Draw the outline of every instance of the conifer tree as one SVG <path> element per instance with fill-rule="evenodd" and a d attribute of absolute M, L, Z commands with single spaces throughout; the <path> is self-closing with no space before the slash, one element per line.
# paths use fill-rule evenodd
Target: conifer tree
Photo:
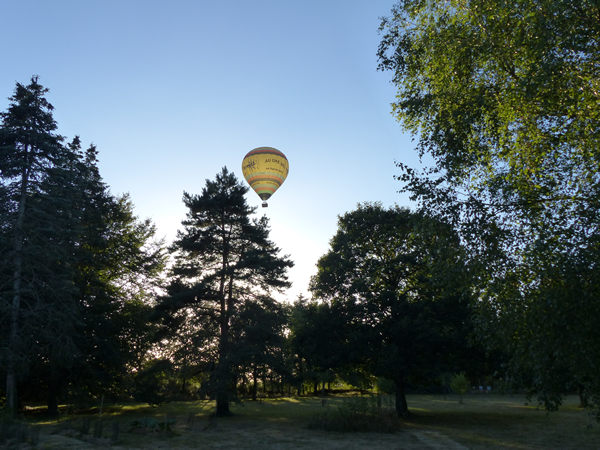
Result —
<path fill-rule="evenodd" d="M 113 197 L 101 178 L 97 165 L 97 152 L 94 145 L 82 152 L 79 136 L 64 146 L 63 138 L 55 134 L 56 124 L 52 118 L 52 107 L 44 97 L 47 91 L 33 77 L 29 86 L 18 84 L 0 129 L 0 247 L 5 255 L 0 266 L 0 333 L 2 368 L 6 367 L 7 408 L 14 414 L 17 407 L 17 381 L 27 386 L 29 395 L 47 397 L 49 414 L 58 414 L 58 399 L 63 389 L 70 384 L 70 392 L 81 392 L 89 398 L 117 385 L 127 368 L 138 365 L 149 344 L 140 345 L 140 339 L 147 335 L 146 320 L 151 310 L 149 303 L 164 262 L 162 246 L 152 241 L 155 229 L 149 220 L 141 221 L 134 215 L 132 203 L 127 196 Z"/>
<path fill-rule="evenodd" d="M 7 112 L 1 113 L 2 124 L 0 128 L 0 177 L 6 203 L 2 211 L 5 215 L 4 224 L 8 229 L 6 236 L 11 241 L 7 254 L 10 263 L 11 287 L 3 292 L 4 300 L 8 302 L 7 314 L 8 320 L 5 353 L 7 407 L 13 414 L 17 406 L 16 378 L 19 365 L 23 360 L 23 348 L 21 340 L 20 325 L 23 295 L 26 289 L 33 284 L 31 272 L 25 271 L 27 256 L 31 254 L 28 248 L 30 241 L 26 239 L 25 229 L 29 222 L 30 208 L 29 202 L 32 196 L 39 191 L 40 185 L 63 152 L 62 137 L 54 133 L 57 127 L 52 114 L 53 107 L 44 96 L 48 90 L 38 83 L 38 77 L 34 76 L 27 86 L 17 83 L 14 94 L 9 98 L 10 104 Z"/>
<path fill-rule="evenodd" d="M 190 331 L 189 339 L 196 341 L 199 351 L 209 356 L 213 363 L 211 372 L 212 388 L 217 401 L 216 414 L 222 416 L 229 414 L 229 404 L 235 381 L 234 365 L 237 342 L 233 339 L 232 324 L 239 314 L 245 301 L 259 300 L 264 294 L 289 286 L 285 271 L 294 264 L 286 257 L 279 256 L 279 250 L 269 238 L 268 218 L 250 219 L 254 209 L 248 206 L 244 197 L 248 189 L 237 180 L 234 174 L 223 168 L 214 181 L 208 180 L 200 195 L 184 194 L 183 200 L 189 211 L 173 247 L 176 258 L 167 297 L 163 299 L 160 309 L 168 313 L 170 320 L 179 320 L 180 329 Z"/>

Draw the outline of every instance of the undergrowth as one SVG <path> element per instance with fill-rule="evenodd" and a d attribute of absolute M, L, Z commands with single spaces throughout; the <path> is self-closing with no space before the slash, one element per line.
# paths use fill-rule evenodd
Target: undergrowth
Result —
<path fill-rule="evenodd" d="M 340 405 L 333 407 L 325 407 L 310 420 L 307 428 L 314 429 L 319 429 L 328 431 L 347 432 L 379 432 L 392 433 L 399 430 L 400 424 L 394 410 L 382 407 L 381 400 L 374 396 L 369 397 L 353 397 L 344 399 Z"/>

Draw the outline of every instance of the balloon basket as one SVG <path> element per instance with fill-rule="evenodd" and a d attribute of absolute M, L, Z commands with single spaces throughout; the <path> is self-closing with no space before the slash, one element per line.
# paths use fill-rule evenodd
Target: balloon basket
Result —
<path fill-rule="evenodd" d="M 267 202 L 263 202 L 262 205 L 262 207 L 268 207 L 268 203 Z"/>

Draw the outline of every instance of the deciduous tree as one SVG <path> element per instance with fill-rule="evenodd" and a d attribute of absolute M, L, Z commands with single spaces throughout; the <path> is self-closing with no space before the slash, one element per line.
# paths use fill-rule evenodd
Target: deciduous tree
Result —
<path fill-rule="evenodd" d="M 509 3 L 495 0 L 449 1 L 403 0 L 381 24 L 382 38 L 379 50 L 380 69 L 391 71 L 398 94 L 392 110 L 406 129 L 418 137 L 418 152 L 433 164 L 421 173 L 401 164 L 401 179 L 424 209 L 458 223 L 473 260 L 481 265 L 478 273 L 480 302 L 489 324 L 505 324 L 487 332 L 509 338 L 498 345 L 512 349 L 513 367 L 520 367 L 523 381 L 541 396 L 549 408 L 556 407 L 568 386 L 566 372 L 575 381 L 589 378 L 578 369 L 584 367 L 561 351 L 561 358 L 552 358 L 554 342 L 564 342 L 565 330 L 575 325 L 564 320 L 578 318 L 578 325 L 570 331 L 568 340 L 581 343 L 598 366 L 596 334 L 590 333 L 598 316 L 595 299 L 571 294 L 581 290 L 582 277 L 572 277 L 573 267 L 597 267 L 600 218 L 600 54 L 597 50 L 600 37 L 600 9 L 596 1 L 557 0 L 553 1 L 521 0 Z M 587 292 L 597 292 L 597 286 L 591 284 Z M 585 389 L 596 389 L 591 381 Z"/>
<path fill-rule="evenodd" d="M 464 253 L 457 236 L 449 226 L 435 220 L 412 213 L 406 209 L 396 208 L 384 209 L 380 204 L 361 204 L 357 209 L 340 217 L 337 232 L 331 241 L 331 249 L 318 261 L 318 272 L 311 282 L 311 288 L 314 295 L 345 310 L 347 324 L 359 338 L 354 340 L 354 351 L 360 348 L 360 357 L 372 374 L 394 380 L 396 391 L 396 411 L 401 417 L 408 414 L 404 385 L 411 379 L 438 374 L 443 370 L 458 370 L 462 352 L 468 349 L 469 313 L 468 272 L 464 262 Z"/>

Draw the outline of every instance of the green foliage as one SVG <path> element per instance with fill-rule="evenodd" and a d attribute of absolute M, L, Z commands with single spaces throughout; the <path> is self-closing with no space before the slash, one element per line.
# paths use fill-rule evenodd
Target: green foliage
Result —
<path fill-rule="evenodd" d="M 458 182 L 480 182 L 490 188 L 502 180 L 504 187 L 520 197 L 513 199 L 539 203 L 553 199 L 558 193 L 566 202 L 574 196 L 583 201 L 593 201 L 593 193 L 584 189 L 596 179 L 598 171 L 598 96 L 599 57 L 594 45 L 600 33 L 598 5 L 591 1 L 562 0 L 549 2 L 522 0 L 510 4 L 500 1 L 478 0 L 467 3 L 457 0 L 445 2 L 410 0 L 399 3 L 381 25 L 383 36 L 379 50 L 380 68 L 392 71 L 398 94 L 392 110 L 411 132 L 420 135 L 420 149 L 431 154 L 440 168 L 448 171 L 450 177 Z M 554 201 L 543 207 L 557 207 L 559 203 Z"/>
<path fill-rule="evenodd" d="M 169 360 L 163 359 L 148 361 L 142 369 L 135 377 L 135 389 L 133 395 L 135 400 L 147 403 L 151 405 L 156 406 L 168 400 L 172 397 L 175 384 L 173 365 Z"/>
<path fill-rule="evenodd" d="M 376 382 L 377 392 L 387 394 L 391 394 L 395 392 L 395 386 L 393 380 L 388 379 L 384 377 L 378 377 Z"/>
<path fill-rule="evenodd" d="M 252 301 L 246 301 L 241 304 L 237 315 L 232 319 L 231 330 L 231 339 L 236 345 L 231 351 L 231 360 L 237 373 L 250 374 L 252 378 L 252 398 L 256 401 L 258 379 L 265 379 L 268 375 L 271 379 L 275 373 L 285 377 L 289 377 L 285 356 L 285 342 L 284 333 L 287 322 L 287 308 L 268 296 L 261 296 Z"/>
<path fill-rule="evenodd" d="M 294 357 L 294 373 L 298 383 L 308 382 L 314 386 L 324 382 L 332 382 L 337 374 L 357 386 L 362 381 L 357 378 L 348 380 L 342 375 L 354 362 L 359 363 L 351 346 L 346 345 L 347 332 L 343 317 L 343 311 L 334 305 L 309 301 L 301 297 L 292 306 L 289 323 L 289 333 L 288 338 L 289 350 Z M 357 367 L 353 366 L 349 372 L 358 373 Z"/>
<path fill-rule="evenodd" d="M 450 380 L 450 387 L 452 391 L 460 396 L 459 402 L 463 404 L 463 396 L 470 390 L 470 385 L 469 381 L 464 373 L 459 373 L 452 376 Z"/>
<path fill-rule="evenodd" d="M 546 2 L 526 0 L 510 3 L 495 0 L 453 1 L 406 0 L 399 3 L 381 25 L 382 38 L 379 50 L 380 69 L 392 71 L 398 95 L 392 109 L 406 129 L 418 136 L 418 152 L 433 162 L 431 167 L 420 172 L 401 164 L 400 180 L 425 211 L 455 222 L 468 248 L 478 301 L 480 334 L 485 335 L 491 348 L 509 352 L 508 376 L 538 395 L 549 410 L 558 407 L 562 393 L 576 388 L 590 396 L 599 388 L 591 375 L 593 367 L 598 367 L 600 342 L 596 331 L 598 279 L 600 224 L 600 115 L 599 100 L 600 58 L 596 48 L 600 33 L 598 2 L 566 0 Z M 580 358 L 584 347 L 586 358 Z"/>
<path fill-rule="evenodd" d="M 462 247 L 451 227 L 444 223 L 397 208 L 384 209 L 380 204 L 362 204 L 355 210 L 340 217 L 338 231 L 331 241 L 331 249 L 318 261 L 318 272 L 311 282 L 312 293 L 318 298 L 331 304 L 331 308 L 340 312 L 334 316 L 344 331 L 345 355 L 351 355 L 351 364 L 362 364 L 372 374 L 392 379 L 396 387 L 398 415 L 408 414 L 404 398 L 404 385 L 410 377 L 424 377 L 438 373 L 446 366 L 458 364 L 465 357 L 469 320 L 468 273 L 465 267 Z"/>
<path fill-rule="evenodd" d="M 0 248 L 9 256 L 0 266 L 0 355 L 6 366 L 8 407 L 14 411 L 17 403 L 16 385 L 23 384 L 22 398 L 47 398 L 50 414 L 58 414 L 58 397 L 85 392 L 89 398 L 107 392 L 119 393 L 117 385 L 129 365 L 137 365 L 148 347 L 146 320 L 149 316 L 148 300 L 157 286 L 157 277 L 165 264 L 160 245 L 152 242 L 155 227 L 148 221 L 140 222 L 133 213 L 133 206 L 127 197 L 114 198 L 99 175 L 95 146 L 82 151 L 79 136 L 65 145 L 62 137 L 54 133 L 57 127 L 52 116 L 52 106 L 45 97 L 46 91 L 34 76 L 27 87 L 18 83 L 7 112 L 1 114 L 0 141 Z"/>
<path fill-rule="evenodd" d="M 467 393 L 470 388 L 470 384 L 469 381 L 464 373 L 459 373 L 452 376 L 450 380 L 450 389 L 457 394 L 463 395 Z"/>
<path fill-rule="evenodd" d="M 56 172 L 63 175 L 61 164 L 67 163 L 67 155 L 61 143 L 63 138 L 55 133 L 57 127 L 52 115 L 53 106 L 44 98 L 47 90 L 38 83 L 38 78 L 33 76 L 29 85 L 17 84 L 7 112 L 1 113 L 0 140 L 0 183 L 2 187 L 2 215 L 0 219 L 3 242 L 7 263 L 2 272 L 4 279 L 0 283 L 2 304 L 0 308 L 5 321 L 2 338 L 2 358 L 6 365 L 6 384 L 7 406 L 14 415 L 17 405 L 16 387 L 18 374 L 26 370 L 29 358 L 27 350 L 30 344 L 25 338 L 38 328 L 35 324 L 29 329 L 23 329 L 24 325 L 31 323 L 22 317 L 36 302 L 35 297 L 42 298 L 41 292 L 46 284 L 50 286 L 49 292 L 56 293 L 53 300 L 68 292 L 69 286 L 62 272 L 52 273 L 58 263 L 64 267 L 62 258 L 65 254 L 64 243 L 67 236 L 63 227 L 64 211 L 69 209 L 69 205 L 50 195 L 45 195 L 47 188 L 44 184 Z M 46 203 L 31 204 L 34 198 L 45 198 L 51 202 L 51 208 L 57 208 L 57 218 L 38 206 Z M 35 318 L 48 317 L 39 313 L 39 308 L 33 308 Z M 64 343 L 67 348 L 71 346 L 71 341 L 67 338 Z M 38 270 L 44 274 L 40 277 L 36 277 Z M 57 325 L 69 324 L 68 320 Z"/>

